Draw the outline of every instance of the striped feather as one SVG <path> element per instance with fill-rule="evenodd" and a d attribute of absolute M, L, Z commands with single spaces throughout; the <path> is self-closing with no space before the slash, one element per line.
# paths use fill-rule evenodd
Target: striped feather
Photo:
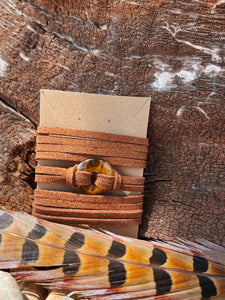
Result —
<path fill-rule="evenodd" d="M 100 232 L 89 229 L 75 228 L 38 219 L 26 214 L 4 210 L 0 210 L 0 269 L 21 268 L 13 273 L 18 281 L 31 281 L 48 286 L 53 289 L 68 290 L 78 292 L 81 297 L 89 297 L 95 299 L 206 299 L 225 299 L 225 249 L 208 242 L 204 245 L 188 242 L 170 243 L 150 242 L 119 236 L 109 232 Z M 25 268 L 32 267 L 29 271 Z"/>

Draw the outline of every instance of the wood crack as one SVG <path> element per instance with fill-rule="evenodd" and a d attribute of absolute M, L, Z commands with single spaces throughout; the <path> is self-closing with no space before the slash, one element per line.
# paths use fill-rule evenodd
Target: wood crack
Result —
<path fill-rule="evenodd" d="M 0 96 L 0 100 L 4 106 L 5 106 L 9 109 L 16 115 L 20 117 L 24 118 L 29 122 L 35 126 L 35 128 L 37 128 L 37 124 L 24 114 L 13 106 L 8 102 Z"/>

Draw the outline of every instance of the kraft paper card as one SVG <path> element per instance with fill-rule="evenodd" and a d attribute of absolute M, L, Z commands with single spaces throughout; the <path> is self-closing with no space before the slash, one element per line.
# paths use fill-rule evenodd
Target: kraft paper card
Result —
<path fill-rule="evenodd" d="M 89 130 L 134 136 L 146 138 L 147 134 L 148 122 L 150 106 L 150 98 L 146 97 L 138 97 L 116 96 L 70 92 L 51 90 L 41 90 L 40 113 L 40 126 L 53 126 L 69 128 Z M 105 226 L 98 227 L 126 236 L 137 237 L 138 229 L 138 225 L 126 226 Z M 131 176 L 143 176 L 143 169 L 136 168 L 112 166 L 122 175 Z M 38 183 L 39 188 L 55 190 L 53 189 L 72 192 L 73 188 L 65 184 L 56 184 Z M 57 161 L 57 166 L 66 167 L 72 166 L 75 162 Z M 44 161 L 39 160 L 39 165 L 55 165 L 54 161 Z"/>

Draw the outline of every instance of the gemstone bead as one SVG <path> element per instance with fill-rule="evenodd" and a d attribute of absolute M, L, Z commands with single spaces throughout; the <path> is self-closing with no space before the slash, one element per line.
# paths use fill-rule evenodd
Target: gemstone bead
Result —
<path fill-rule="evenodd" d="M 98 187 L 94 184 L 96 179 L 96 174 L 99 173 L 113 176 L 113 169 L 111 165 L 107 162 L 100 159 L 92 158 L 91 158 L 81 162 L 78 166 L 78 171 L 87 171 L 92 172 L 92 181 L 91 185 L 79 186 L 78 187 L 81 192 L 88 194 L 101 194 L 105 192 L 106 192 L 106 190 Z"/>

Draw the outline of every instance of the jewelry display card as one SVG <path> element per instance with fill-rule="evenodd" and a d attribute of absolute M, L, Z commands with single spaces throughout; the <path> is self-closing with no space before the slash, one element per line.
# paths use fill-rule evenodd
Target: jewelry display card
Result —
<path fill-rule="evenodd" d="M 148 122 L 151 101 L 149 97 L 140 97 L 118 96 L 58 91 L 54 90 L 41 90 L 40 109 L 40 126 L 49 126 L 97 131 L 118 134 L 134 136 L 146 138 L 147 134 Z M 121 226 L 107 225 L 100 226 L 90 226 L 93 227 L 111 231 L 124 236 L 137 237 L 138 229 L 138 225 Z M 142 177 L 143 175 L 143 168 L 133 168 L 129 167 L 113 166 L 121 175 Z M 65 184 L 55 185 L 56 184 L 38 183 L 38 188 L 53 190 L 57 190 L 72 192 L 73 188 Z M 37 164 L 42 165 L 55 166 L 54 160 L 45 161 L 40 159 Z M 59 161 L 56 166 L 65 167 L 70 167 L 72 162 L 63 161 Z"/>

